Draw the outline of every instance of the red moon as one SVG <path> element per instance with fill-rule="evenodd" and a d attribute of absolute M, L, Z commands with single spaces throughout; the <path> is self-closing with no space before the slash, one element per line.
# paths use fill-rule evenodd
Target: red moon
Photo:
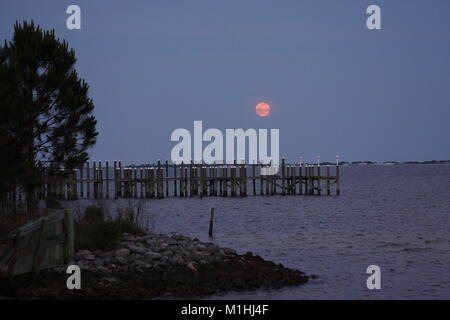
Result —
<path fill-rule="evenodd" d="M 256 105 L 255 110 L 258 116 L 263 117 L 265 117 L 269 115 L 270 113 L 270 105 L 264 102 L 261 102 Z"/>

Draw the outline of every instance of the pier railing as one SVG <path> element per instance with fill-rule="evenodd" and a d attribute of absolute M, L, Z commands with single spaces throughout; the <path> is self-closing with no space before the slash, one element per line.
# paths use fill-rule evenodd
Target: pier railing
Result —
<path fill-rule="evenodd" d="M 211 196 L 230 197 L 245 197 L 251 195 L 340 195 L 340 169 L 339 165 L 286 164 L 283 159 L 276 174 L 266 174 L 267 165 L 259 164 L 201 164 L 197 163 L 179 164 L 157 161 L 154 165 L 142 166 L 124 166 L 121 161 L 94 161 L 87 163 L 77 170 L 64 171 L 51 175 L 46 175 L 44 182 L 39 193 L 42 199 L 48 196 L 64 199 L 93 198 L 138 198 L 159 199 L 171 196 L 176 197 Z"/>

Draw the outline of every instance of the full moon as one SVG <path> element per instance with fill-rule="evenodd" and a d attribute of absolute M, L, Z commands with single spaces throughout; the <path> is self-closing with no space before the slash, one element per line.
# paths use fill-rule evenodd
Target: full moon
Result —
<path fill-rule="evenodd" d="M 264 102 L 261 102 L 257 104 L 255 108 L 256 114 L 261 117 L 265 117 L 269 115 L 270 113 L 270 105 Z"/>

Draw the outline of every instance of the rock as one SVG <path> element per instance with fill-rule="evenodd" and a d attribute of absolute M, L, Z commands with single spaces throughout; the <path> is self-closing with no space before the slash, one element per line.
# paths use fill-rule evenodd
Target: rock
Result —
<path fill-rule="evenodd" d="M 87 250 L 82 250 L 78 252 L 75 255 L 76 258 L 79 259 L 84 259 L 84 256 L 92 254 L 91 253 L 91 251 Z"/>
<path fill-rule="evenodd" d="M 143 267 L 144 269 L 146 265 L 147 264 L 141 261 L 138 260 L 134 262 L 133 265 L 134 267 L 142 269 Z"/>
<path fill-rule="evenodd" d="M 98 267 L 103 266 L 104 263 L 102 259 L 97 258 L 96 260 L 95 258 L 94 264 Z"/>
<path fill-rule="evenodd" d="M 127 264 L 127 260 L 123 257 L 116 257 L 115 262 L 117 262 L 117 263 L 122 265 Z"/>
<path fill-rule="evenodd" d="M 147 250 L 145 247 L 144 247 L 133 245 L 129 245 L 128 248 L 131 252 L 139 254 L 143 254 L 148 251 Z"/>
<path fill-rule="evenodd" d="M 168 292 L 172 295 L 186 297 L 197 296 L 205 294 L 209 295 L 220 290 L 224 291 L 235 290 L 251 290 L 260 287 L 276 288 L 287 285 L 295 285 L 302 284 L 308 281 L 308 277 L 301 272 L 285 268 L 272 262 L 266 261 L 260 257 L 249 252 L 244 255 L 238 255 L 235 250 L 227 248 L 221 248 L 212 243 L 205 243 L 175 234 L 172 238 L 162 235 L 155 235 L 138 238 L 130 235 L 126 239 L 136 238 L 136 243 L 128 240 L 121 242 L 120 249 L 103 253 L 99 252 L 82 251 L 78 252 L 74 263 L 83 268 L 86 286 L 81 296 L 95 299 L 102 298 L 151 298 Z M 43 276 L 40 282 L 33 283 L 33 288 L 26 288 L 24 298 L 33 297 L 41 297 L 48 298 L 52 293 L 57 298 L 79 298 L 78 292 L 65 290 L 61 283 L 67 280 L 64 268 L 54 268 L 49 277 Z M 150 248 L 145 248 L 144 244 L 148 244 Z M 49 280 L 53 285 L 49 286 Z"/>
<path fill-rule="evenodd" d="M 92 254 L 87 254 L 83 256 L 84 259 L 88 261 L 92 261 L 95 260 L 95 256 Z"/>
<path fill-rule="evenodd" d="M 193 271 L 193 272 L 197 274 L 198 272 L 196 268 L 195 267 L 195 263 L 196 262 L 192 261 L 188 263 L 187 266 L 187 267 Z"/>
<path fill-rule="evenodd" d="M 122 237 L 125 241 L 134 241 L 138 238 L 128 233 L 124 233 L 123 232 Z"/>
<path fill-rule="evenodd" d="M 143 255 L 139 254 L 138 254 L 132 253 L 134 254 L 130 254 L 127 258 L 129 262 L 133 262 L 138 261 L 143 259 Z"/>
<path fill-rule="evenodd" d="M 202 251 L 206 250 L 206 246 L 202 244 L 197 244 L 195 247 L 197 250 Z"/>
<path fill-rule="evenodd" d="M 235 255 L 237 254 L 235 250 L 228 248 L 223 248 L 222 251 L 227 255 Z"/>
<path fill-rule="evenodd" d="M 105 273 L 109 273 L 112 271 L 106 267 L 102 266 L 100 266 L 96 269 L 100 272 Z"/>
<path fill-rule="evenodd" d="M 160 254 L 165 257 L 172 257 L 173 255 L 173 253 L 171 251 L 167 250 L 166 251 L 162 251 Z"/>
<path fill-rule="evenodd" d="M 118 257 L 124 258 L 129 255 L 130 251 L 130 250 L 126 248 L 122 248 L 115 251 L 115 256 Z"/>
<path fill-rule="evenodd" d="M 110 258 L 114 255 L 114 251 L 108 251 L 106 252 L 100 253 L 99 255 L 104 258 Z"/>
<path fill-rule="evenodd" d="M 161 259 L 162 255 L 160 253 L 152 252 L 153 251 L 149 251 L 145 254 L 144 259 L 149 259 L 153 260 L 157 259 Z"/>

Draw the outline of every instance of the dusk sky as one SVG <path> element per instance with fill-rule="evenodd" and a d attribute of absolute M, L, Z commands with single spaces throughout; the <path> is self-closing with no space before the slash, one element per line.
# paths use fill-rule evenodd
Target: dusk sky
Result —
<path fill-rule="evenodd" d="M 90 86 L 90 95 L 94 102 L 99 134 L 97 144 L 90 151 L 91 160 L 123 160 L 129 163 L 146 163 L 169 158 L 174 142 L 169 141 L 172 131 L 178 128 L 193 130 L 193 120 L 202 120 L 204 129 L 217 127 L 224 133 L 227 128 L 272 128 L 280 130 L 280 155 L 297 162 L 299 155 L 312 162 L 318 154 L 322 160 L 333 160 L 338 152 L 342 160 L 406 161 L 415 160 L 450 159 L 450 0 L 395 1 L 359 0 L 337 1 L 196 0 L 192 1 L 4 1 L 0 2 L 0 40 L 11 39 L 15 20 L 32 20 L 45 29 L 55 29 L 58 37 L 67 40 L 76 53 L 78 73 Z M 380 5 L 382 12 L 382 30 L 368 30 L 366 26 L 366 9 L 371 4 Z M 67 30 L 66 25 L 66 9 L 71 3 L 81 7 L 81 30 Z M 271 114 L 264 118 L 256 116 L 255 105 L 261 101 L 271 104 Z"/>

